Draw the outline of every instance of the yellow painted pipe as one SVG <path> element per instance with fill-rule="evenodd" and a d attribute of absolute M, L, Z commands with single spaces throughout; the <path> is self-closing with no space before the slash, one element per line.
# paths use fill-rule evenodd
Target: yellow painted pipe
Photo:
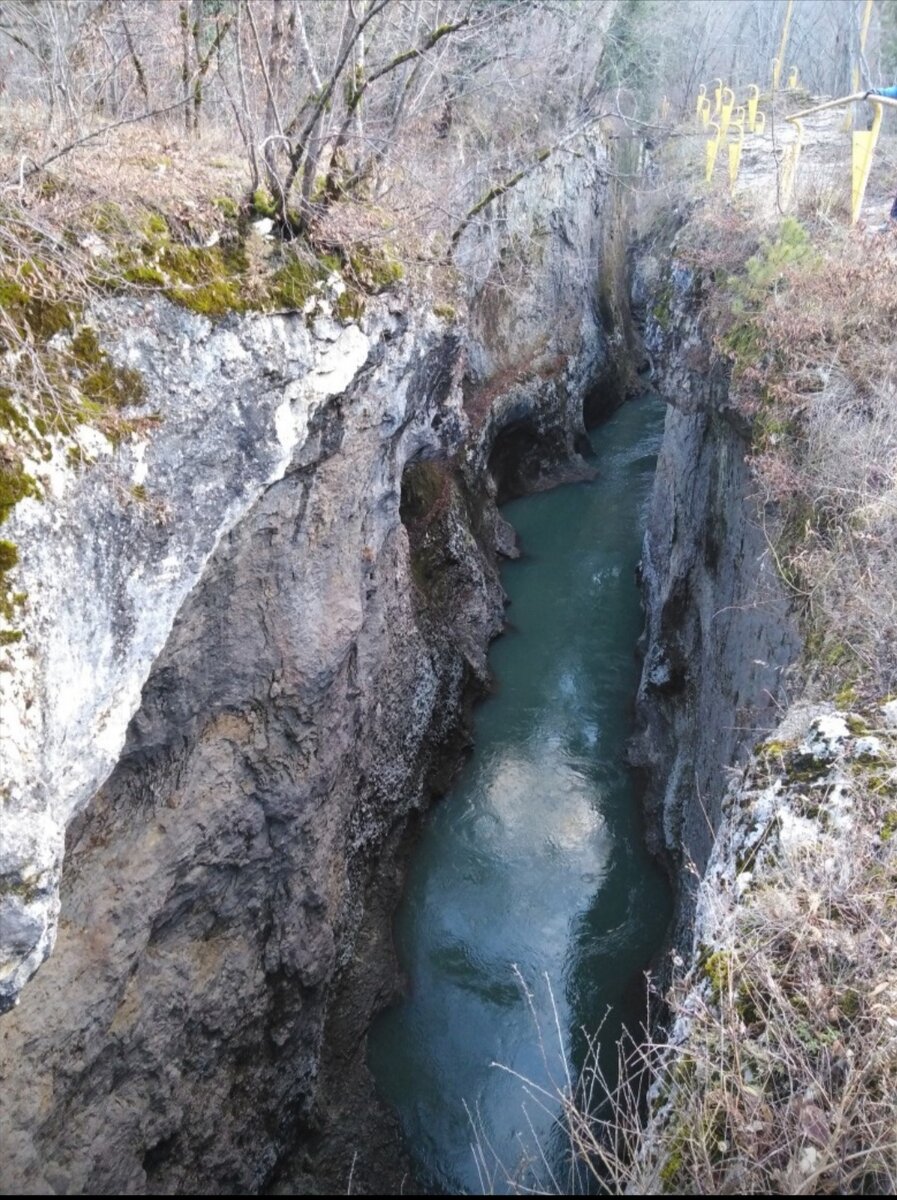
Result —
<path fill-rule="evenodd" d="M 706 146 L 706 167 L 705 178 L 708 183 L 711 181 L 716 160 L 721 139 L 721 133 L 719 123 L 711 121 L 709 126 L 717 132 L 708 139 Z"/>
<path fill-rule="evenodd" d="M 864 196 L 870 172 L 883 117 L 883 104 L 872 100 L 874 115 L 871 130 L 854 130 L 852 140 L 852 201 L 851 224 L 855 226 L 861 214 Z"/>
<path fill-rule="evenodd" d="M 722 136 L 725 137 L 730 123 L 735 102 L 735 92 L 729 87 L 724 87 L 722 93 L 722 101 L 720 111 L 720 123 Z"/>
<path fill-rule="evenodd" d="M 755 132 L 759 100 L 760 90 L 758 85 L 752 84 L 749 89 L 749 95 L 747 104 L 748 114 L 748 128 L 750 132 Z"/>
<path fill-rule="evenodd" d="M 793 193 L 804 134 L 803 122 L 798 118 L 788 118 L 795 126 L 796 134 L 795 139 L 786 149 L 783 167 L 781 190 L 781 203 L 783 210 L 789 206 Z"/>
<path fill-rule="evenodd" d="M 859 55 L 852 69 L 852 87 L 854 92 L 859 91 L 861 84 L 861 76 L 860 61 L 864 53 L 870 25 L 873 8 L 873 0 L 866 0 L 860 31 Z M 843 130 L 848 131 L 853 127 L 854 113 L 852 108 L 847 108 Z"/>
<path fill-rule="evenodd" d="M 737 140 L 730 140 L 728 147 L 730 192 L 734 197 L 741 162 L 744 139 L 744 120 L 733 121 L 731 128 L 738 133 Z"/>

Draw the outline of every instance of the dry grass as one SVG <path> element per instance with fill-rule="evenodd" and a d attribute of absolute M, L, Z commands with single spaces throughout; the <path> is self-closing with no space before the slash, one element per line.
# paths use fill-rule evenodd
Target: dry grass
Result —
<path fill-rule="evenodd" d="M 897 546 L 897 345 L 892 334 L 897 322 L 897 232 L 855 232 L 816 214 L 812 223 L 799 224 L 792 219 L 764 225 L 731 207 L 705 211 L 688 226 L 677 249 L 680 259 L 699 270 L 706 283 L 702 321 L 706 336 L 732 365 L 731 398 L 753 424 L 753 470 L 769 520 L 770 539 L 783 576 L 801 602 L 808 653 L 821 693 L 830 695 L 846 682 L 860 687 L 868 701 L 897 689 L 897 607 L 893 571 Z"/>
<path fill-rule="evenodd" d="M 881 754 L 874 762 L 856 746 L 826 767 L 813 762 L 787 743 L 770 743 L 730 798 L 727 840 L 718 848 L 701 891 L 700 923 L 706 943 L 670 1002 L 679 1025 L 654 1093 L 654 1118 L 630 1180 L 630 1191 L 701 1194 L 893 1194 L 897 1185 L 897 876 L 895 738 L 879 731 Z"/>

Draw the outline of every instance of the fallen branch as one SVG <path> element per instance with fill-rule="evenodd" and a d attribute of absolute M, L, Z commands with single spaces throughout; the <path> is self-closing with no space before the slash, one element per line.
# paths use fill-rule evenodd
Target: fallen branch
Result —
<path fill-rule="evenodd" d="M 29 177 L 45 169 L 48 165 L 69 153 L 80 146 L 113 130 L 122 126 L 139 122 L 180 108 L 192 102 L 192 95 L 169 105 L 132 117 L 124 118 L 110 123 L 69 143 L 39 163 L 35 162 L 33 166 L 24 172 L 25 177 Z"/>

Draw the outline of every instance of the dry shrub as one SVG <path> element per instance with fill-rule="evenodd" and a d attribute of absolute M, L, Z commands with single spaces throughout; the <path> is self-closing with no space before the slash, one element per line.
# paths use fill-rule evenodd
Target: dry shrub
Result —
<path fill-rule="evenodd" d="M 824 223 L 806 227 L 789 218 L 763 232 L 756 222 L 744 222 L 730 209 L 692 221 L 681 254 L 710 281 L 703 319 L 717 348 L 732 363 L 732 400 L 753 421 L 753 468 L 769 515 L 770 537 L 784 577 L 802 603 L 810 664 L 828 695 L 846 681 L 857 683 L 870 700 L 897 689 L 897 606 L 894 599 L 894 563 L 897 550 L 897 345 L 892 334 L 897 322 L 897 235 L 854 233 Z"/>
<path fill-rule="evenodd" d="M 718 856 L 702 886 L 704 952 L 670 999 L 679 1025 L 654 1094 L 654 1117 L 628 1187 L 635 1193 L 684 1192 L 691 1194 L 893 1194 L 897 1185 L 897 906 L 894 902 L 897 867 L 894 736 L 877 731 L 885 749 L 875 761 L 862 754 L 802 780 L 799 753 L 772 742 L 730 799 L 729 824 L 733 840 Z M 735 867 L 738 832 L 752 830 L 753 838 L 742 843 L 742 862 Z"/>

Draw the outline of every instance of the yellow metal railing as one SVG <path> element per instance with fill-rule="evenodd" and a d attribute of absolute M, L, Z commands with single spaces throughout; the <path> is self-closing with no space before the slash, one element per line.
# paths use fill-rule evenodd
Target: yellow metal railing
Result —
<path fill-rule="evenodd" d="M 752 83 L 749 87 L 749 93 L 747 103 L 748 116 L 747 127 L 750 132 L 755 132 L 757 122 L 760 91 L 759 86 Z"/>
<path fill-rule="evenodd" d="M 715 130 L 715 134 L 710 136 L 706 144 L 706 181 L 711 182 L 721 140 L 721 127 L 716 121 L 710 121 L 708 127 Z"/>
<path fill-rule="evenodd" d="M 705 149 L 705 179 L 711 183 L 722 143 L 727 142 L 728 170 L 730 189 L 735 192 L 741 164 L 746 134 L 763 135 L 767 117 L 759 108 L 760 91 L 758 85 L 750 84 L 744 104 L 738 104 L 734 89 L 715 79 L 713 83 L 713 100 L 706 86 L 701 84 L 696 101 L 696 117 L 702 128 L 708 131 Z M 793 195 L 805 133 L 804 120 L 823 111 L 848 106 L 864 100 L 873 106 L 873 120 L 869 130 L 854 130 L 852 137 L 851 187 L 851 223 L 855 225 L 859 218 L 882 123 L 884 106 L 897 108 L 897 100 L 857 91 L 848 96 L 822 103 L 785 117 L 795 128 L 794 140 L 785 148 L 779 198 L 783 209 L 789 205 Z M 794 67 L 792 75 L 796 82 L 797 73 Z"/>
<path fill-rule="evenodd" d="M 759 110 L 760 88 L 755 84 L 750 85 L 743 103 L 738 103 L 735 89 L 723 84 L 722 80 L 715 79 L 710 92 L 705 84 L 700 85 L 696 99 L 695 114 L 701 128 L 708 131 L 705 155 L 705 179 L 711 182 L 721 145 L 732 133 L 732 138 L 727 143 L 728 169 L 731 189 L 734 195 L 740 168 L 746 133 L 761 135 L 765 130 L 766 114 Z"/>
<path fill-rule="evenodd" d="M 793 159 L 787 179 L 787 191 L 783 184 L 783 206 L 787 206 L 791 196 L 803 137 L 803 120 L 820 112 L 848 105 L 865 100 L 872 105 L 873 117 L 871 128 L 867 130 L 854 130 L 852 135 L 851 174 L 851 224 L 855 225 L 859 219 L 883 118 L 883 107 L 897 108 L 897 101 L 886 97 L 871 95 L 857 91 L 848 96 L 820 104 L 789 116 L 785 119 L 796 126 L 797 136 L 793 144 L 794 150 Z"/>
<path fill-rule="evenodd" d="M 731 126 L 732 130 L 738 132 L 737 140 L 731 140 L 728 145 L 730 191 L 734 194 L 737 183 L 745 135 L 744 116 L 732 122 Z"/>

